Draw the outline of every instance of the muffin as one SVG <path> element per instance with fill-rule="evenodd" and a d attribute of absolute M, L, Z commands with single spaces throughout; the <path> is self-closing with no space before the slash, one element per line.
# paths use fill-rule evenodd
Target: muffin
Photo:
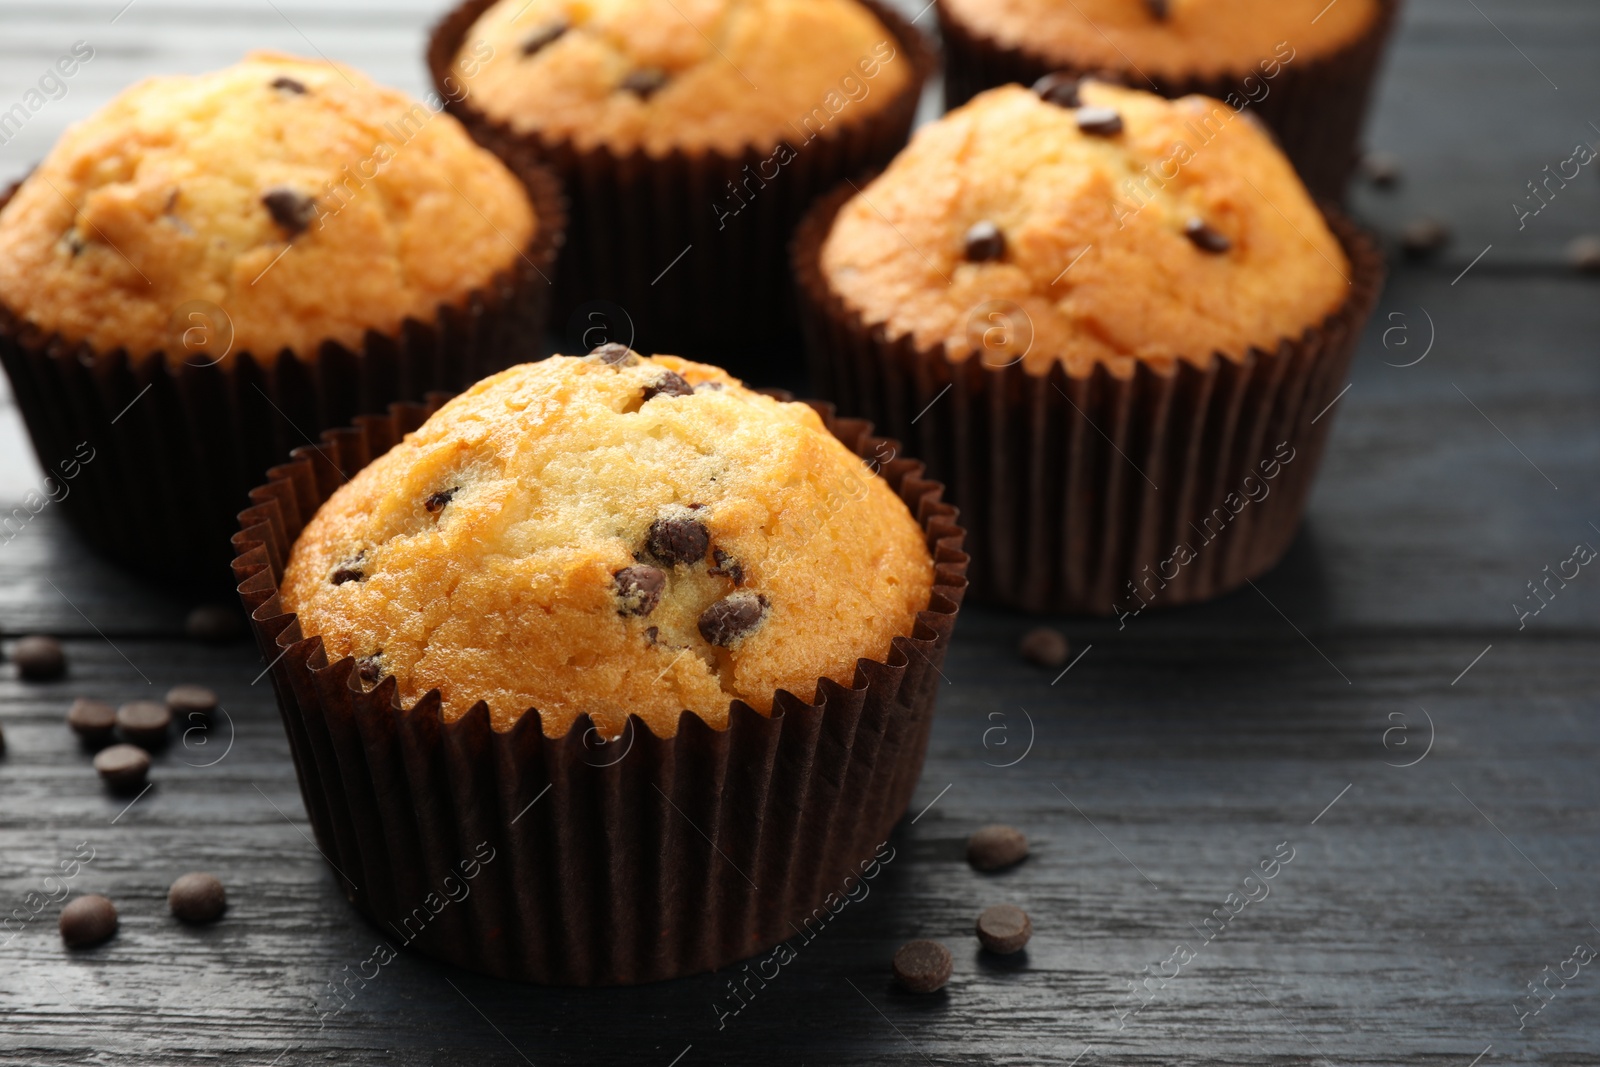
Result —
<path fill-rule="evenodd" d="M 915 27 L 877 0 L 705 0 L 686 5 L 669 0 L 468 0 L 436 28 L 428 55 L 435 82 L 478 140 L 503 153 L 528 150 L 549 161 L 564 179 L 572 200 L 573 237 L 563 253 L 555 316 L 584 347 L 610 340 L 652 350 L 691 350 L 741 362 L 778 349 L 794 316 L 782 251 L 804 209 L 839 182 L 884 165 L 906 141 L 923 82 L 934 66 L 933 55 Z M 738 362 L 736 369 L 771 378 L 783 368 Z"/>
<path fill-rule="evenodd" d="M 461 386 L 510 362 L 515 341 L 541 329 L 564 215 L 554 179 L 530 163 L 514 171 L 472 141 L 436 101 L 416 102 L 342 66 L 259 52 L 220 72 L 147 79 L 66 132 L 42 163 L 7 194 L 0 216 L 0 352 L 45 468 L 86 442 L 97 452 L 62 503 L 81 531 L 111 556 L 181 581 L 218 584 L 227 579 L 232 518 L 266 467 L 306 436 L 396 400 Z"/>
<path fill-rule="evenodd" d="M 1220 102 L 1194 96 L 1175 101 L 1094 81 L 1071 87 L 1075 107 L 1015 86 L 991 90 L 922 130 L 883 174 L 857 193 L 848 186 L 818 205 L 799 231 L 794 253 L 815 376 L 826 396 L 913 442 L 933 476 L 945 480 L 972 536 L 975 595 L 1024 609 L 1133 616 L 1148 606 L 1200 601 L 1269 569 L 1292 539 L 1332 417 L 1325 417 L 1381 282 L 1381 261 L 1371 243 L 1338 217 L 1320 213 L 1267 133 Z"/>
<path fill-rule="evenodd" d="M 563 984 L 635 983 L 721 966 L 781 941 L 852 871 L 858 878 L 906 807 L 923 759 L 943 654 L 964 589 L 961 533 L 936 484 L 865 424 L 754 392 L 714 367 L 607 345 L 582 358 L 558 357 L 505 370 L 434 410 L 401 405 L 274 470 L 235 539 L 240 590 L 268 659 L 319 843 L 363 912 L 430 954 L 492 974 Z M 406 920 L 461 856 L 482 864 L 469 901 L 412 931 Z"/>
<path fill-rule="evenodd" d="M 1235 108 L 1252 110 L 1272 129 L 1309 188 L 1319 198 L 1340 201 L 1359 154 L 1358 141 L 1381 54 L 1399 7 L 1399 0 L 1163 0 L 1087 0 L 1065 5 L 1045 0 L 944 0 L 937 6 L 945 45 L 947 108 L 962 105 L 982 90 L 1015 81 L 1027 85 L 1056 72 L 1071 80 L 1090 74 L 1174 98 L 1197 94 L 1220 98 Z"/>

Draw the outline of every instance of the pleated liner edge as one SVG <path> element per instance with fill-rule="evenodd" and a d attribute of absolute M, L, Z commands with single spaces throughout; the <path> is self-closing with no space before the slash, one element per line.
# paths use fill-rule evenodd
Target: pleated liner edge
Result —
<path fill-rule="evenodd" d="M 645 351 L 666 351 L 715 360 L 735 374 L 759 380 L 771 377 L 769 368 L 751 359 L 752 339 L 775 345 L 796 334 L 792 293 L 784 266 L 786 249 L 795 225 L 811 203 L 843 180 L 883 166 L 906 144 L 924 83 L 937 68 L 937 56 L 922 34 L 893 8 L 876 0 L 860 0 L 889 30 L 914 74 L 892 103 L 856 122 L 848 107 L 809 139 L 787 141 L 797 154 L 770 178 L 761 180 L 776 149 L 748 148 L 739 153 L 674 151 L 658 158 L 640 149 L 622 153 L 516 131 L 474 107 L 470 95 L 444 92 L 453 59 L 473 23 L 495 0 L 467 0 L 444 17 L 432 32 L 427 55 L 429 69 L 449 108 L 482 144 L 501 154 L 526 148 L 558 171 L 572 200 L 572 236 L 562 254 L 555 301 L 556 323 L 599 299 L 622 307 L 637 336 L 606 336 Z M 738 210 L 719 222 L 714 203 Z"/>
<path fill-rule="evenodd" d="M 105 354 L 45 330 L 0 304 L 0 355 L 40 462 L 48 473 L 86 440 L 96 452 L 79 470 L 60 505 L 76 531 L 101 554 L 132 570 L 190 588 L 227 591 L 235 517 L 266 469 L 307 438 L 398 401 L 419 401 L 433 390 L 455 390 L 526 358 L 537 358 L 547 316 L 556 257 L 567 227 L 564 199 L 554 174 L 525 156 L 510 165 L 529 192 L 540 223 L 532 241 L 487 287 L 466 294 L 459 305 L 441 304 L 433 321 L 405 320 L 393 336 L 369 330 L 358 351 L 327 341 L 309 356 L 284 349 L 268 360 L 244 351 L 213 365 L 169 361 L 160 351 L 133 357 L 124 347 Z M 2 209 L 19 183 L 0 196 Z"/>
<path fill-rule="evenodd" d="M 793 259 L 815 388 L 845 413 L 870 419 L 916 451 L 962 512 L 972 558 L 971 597 L 1028 611 L 1116 615 L 1210 599 L 1272 568 L 1293 540 L 1333 418 L 1332 405 L 1383 282 L 1383 257 L 1372 240 L 1330 207 L 1323 210 L 1352 263 L 1351 289 L 1345 303 L 1319 325 L 1267 352 L 1254 348 L 1239 360 L 1215 353 L 1203 368 L 1185 359 L 1167 373 L 1140 362 L 1131 378 L 1120 379 L 1100 364 L 1089 376 L 1069 376 L 1058 363 L 1043 375 L 1028 374 L 1020 365 L 992 369 L 975 357 L 958 364 L 906 337 L 894 339 L 862 320 L 825 282 L 819 254 L 835 215 L 854 191 L 846 185 L 818 204 L 797 231 Z M 1271 479 L 1262 477 L 1280 442 L 1294 451 Z M 1246 478 L 1268 486 L 1263 498 L 1234 510 L 1225 502 L 1256 493 Z M 1178 563 L 1180 543 L 1192 558 Z"/>
<path fill-rule="evenodd" d="M 601 745 L 586 714 L 561 738 L 546 737 L 534 710 L 503 734 L 494 730 L 483 701 L 453 723 L 444 722 L 437 690 L 404 708 L 391 675 L 367 692 L 352 684 L 353 660 L 328 663 L 320 638 L 303 639 L 296 617 L 281 610 L 277 585 L 293 541 L 318 506 L 348 477 L 420 424 L 445 398 L 434 395 L 427 406 L 401 404 L 295 452 L 252 496 L 234 539 L 238 588 L 270 671 L 316 840 L 350 901 L 398 945 L 408 943 L 429 955 L 488 974 L 552 984 L 633 984 L 719 968 L 783 941 L 885 839 L 908 804 L 925 754 L 940 668 L 964 591 L 967 560 L 955 511 L 917 461 L 894 458 L 880 471 L 921 523 L 937 570 L 930 605 L 884 661 L 861 659 L 850 687 L 823 679 L 814 704 L 780 690 L 769 718 L 736 701 L 721 732 L 685 711 L 675 737 L 662 739 L 632 715 L 621 739 Z M 813 404 L 836 437 L 865 458 L 884 444 L 864 421 L 834 418 L 827 405 Z"/>
<path fill-rule="evenodd" d="M 943 4 L 937 5 L 946 65 L 946 108 L 955 108 L 985 89 L 1013 82 L 1028 85 L 1057 70 L 1082 76 L 1102 76 L 1173 99 L 1196 93 L 1224 100 L 1230 92 L 1246 98 L 1243 80 L 1252 74 L 1269 89 L 1268 95 L 1245 109 L 1258 115 L 1273 132 L 1315 197 L 1340 202 L 1358 158 L 1359 140 L 1379 63 L 1402 0 L 1380 0 L 1378 14 L 1365 33 L 1334 53 L 1285 63 L 1276 78 L 1266 80 L 1257 69 L 1237 75 L 1189 75 L 1148 79 L 1133 67 L 1115 70 L 1057 62 L 1025 47 L 1010 47 L 962 25 Z"/>

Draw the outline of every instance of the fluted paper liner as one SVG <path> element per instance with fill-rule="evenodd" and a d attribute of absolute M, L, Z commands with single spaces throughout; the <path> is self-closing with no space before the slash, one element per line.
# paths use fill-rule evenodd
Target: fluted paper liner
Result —
<path fill-rule="evenodd" d="M 1333 418 L 1332 405 L 1381 286 L 1384 262 L 1376 245 L 1340 215 L 1324 210 L 1351 263 L 1350 290 L 1344 305 L 1302 335 L 1236 359 L 1217 353 L 1203 366 L 1181 359 L 1167 372 L 1139 362 L 1131 377 L 1119 378 L 1102 364 L 1086 375 L 1068 375 L 1058 362 L 1040 376 L 1021 367 L 988 368 L 976 354 L 961 363 L 869 324 L 829 287 L 820 267 L 820 251 L 835 216 L 854 191 L 847 185 L 816 206 L 798 230 L 793 253 L 813 383 L 842 412 L 868 418 L 916 452 L 962 512 L 973 562 L 969 575 L 972 597 L 1030 611 L 1122 616 L 1215 597 L 1272 568 L 1294 537 Z M 1280 443 L 1293 453 L 1287 463 L 1278 455 Z"/>
<path fill-rule="evenodd" d="M 1309 189 L 1318 198 L 1342 203 L 1349 178 L 1359 160 L 1360 136 L 1383 50 L 1398 15 L 1401 0 L 1379 0 L 1379 11 L 1365 33 L 1342 48 L 1321 56 L 1296 57 L 1268 80 L 1257 69 L 1234 74 L 1163 77 L 1129 68 L 1110 71 L 1100 66 L 1075 66 L 1022 47 L 1010 47 L 965 26 L 942 4 L 936 5 L 944 44 L 946 108 L 955 108 L 985 89 L 1014 82 L 1029 86 L 1048 73 L 1109 77 L 1172 99 L 1196 93 L 1224 100 L 1231 94 L 1247 99 L 1243 82 L 1250 74 L 1270 88 L 1268 95 L 1244 110 L 1257 116 L 1273 131 Z"/>
<path fill-rule="evenodd" d="M 272 678 L 317 843 L 351 902 L 392 939 L 454 964 L 499 976 L 555 984 L 632 984 L 702 971 L 748 957 L 785 939 L 887 836 L 909 802 L 925 754 L 940 668 L 965 588 L 966 557 L 955 511 L 917 461 L 895 457 L 879 471 L 920 522 L 937 571 L 929 605 L 883 661 L 860 659 L 851 686 L 822 679 L 813 703 L 781 690 L 768 717 L 735 700 L 722 731 L 685 711 L 672 738 L 657 738 L 638 716 L 630 716 L 620 740 L 601 745 L 586 714 L 561 738 L 545 737 L 537 710 L 529 710 L 505 733 L 494 730 L 484 702 L 446 723 L 436 689 L 406 708 L 390 675 L 368 692 L 352 684 L 353 659 L 329 663 L 320 638 L 308 638 L 278 600 L 278 584 L 294 540 L 315 511 L 344 480 L 416 429 L 444 398 L 424 406 L 403 403 L 302 449 L 250 495 L 256 504 L 241 515 L 233 573 Z M 827 405 L 814 405 L 834 434 L 862 458 L 883 454 L 868 422 L 835 418 Z M 467 883 L 460 864 L 477 859 L 480 867 Z"/>
<path fill-rule="evenodd" d="M 812 202 L 846 179 L 883 166 L 906 144 L 925 80 L 937 67 L 936 57 L 921 33 L 894 9 L 876 0 L 859 0 L 891 31 L 897 46 L 896 62 L 911 62 L 914 75 L 891 103 L 861 119 L 846 109 L 812 140 L 786 139 L 797 155 L 747 198 L 747 205 L 721 229 L 713 204 L 731 204 L 730 184 L 738 189 L 774 155 L 775 147 L 748 148 L 738 153 L 675 150 L 665 155 L 580 147 L 569 140 L 519 132 L 474 108 L 471 93 L 444 91 L 453 60 L 472 25 L 496 0 L 467 0 L 435 26 L 428 50 L 428 66 L 447 105 L 480 142 L 501 155 L 529 149 L 559 172 L 571 199 L 571 235 L 562 253 L 553 313 L 559 330 L 575 311 L 598 299 L 620 305 L 628 320 L 611 324 L 623 336 L 583 337 L 584 346 L 596 340 L 620 341 L 646 352 L 682 352 L 715 360 L 735 374 L 760 382 L 773 380 L 773 368 L 757 359 L 783 357 L 782 342 L 794 336 L 795 314 L 785 255 L 794 227 Z"/>
<path fill-rule="evenodd" d="M 440 304 L 432 322 L 407 318 L 393 335 L 369 330 L 358 350 L 328 341 L 310 356 L 285 349 L 270 357 L 242 351 L 215 365 L 199 365 L 157 352 L 135 355 L 123 347 L 106 354 L 38 328 L 17 310 L 0 305 L 0 355 L 41 465 L 49 472 L 86 440 L 94 450 L 94 459 L 82 465 L 59 505 L 77 532 L 102 554 L 135 571 L 189 587 L 227 590 L 237 513 L 265 471 L 295 446 L 398 400 L 420 400 L 432 390 L 455 390 L 537 353 L 542 343 L 556 258 L 565 230 L 565 209 L 559 185 L 549 170 L 525 158 L 512 166 L 530 193 L 538 220 L 536 235 L 505 270 L 455 304 Z M 2 209 L 18 186 L 12 185 L 0 198 Z"/>

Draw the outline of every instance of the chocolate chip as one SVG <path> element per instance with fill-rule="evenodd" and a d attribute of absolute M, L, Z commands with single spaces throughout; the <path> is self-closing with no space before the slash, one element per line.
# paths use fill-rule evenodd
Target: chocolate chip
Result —
<path fill-rule="evenodd" d="M 317 216 L 316 201 L 295 190 L 285 187 L 278 187 L 265 192 L 261 200 L 276 224 L 292 237 L 302 234 Z"/>
<path fill-rule="evenodd" d="M 364 558 L 364 548 L 336 567 L 330 576 L 330 583 L 337 586 L 349 581 L 363 581 L 366 576 L 360 565 Z"/>
<path fill-rule="evenodd" d="M 1401 232 L 1401 246 L 1404 253 L 1410 258 L 1423 258 L 1435 254 L 1449 242 L 1451 234 L 1449 228 L 1443 223 L 1435 219 L 1421 218 L 1407 224 Z"/>
<path fill-rule="evenodd" d="M 967 230 L 964 239 L 964 249 L 966 260 L 973 262 L 982 262 L 998 260 L 1004 256 L 1006 244 L 1004 235 L 993 222 L 985 220 L 976 223 Z"/>
<path fill-rule="evenodd" d="M 644 68 L 632 72 L 625 77 L 620 85 L 621 89 L 635 94 L 646 101 L 667 84 L 668 78 L 666 72 L 658 68 Z"/>
<path fill-rule="evenodd" d="M 218 702 L 215 692 L 203 686 L 189 684 L 172 687 L 166 695 L 166 703 L 173 714 L 186 722 L 191 721 L 189 716 L 198 716 L 209 721 L 217 706 Z"/>
<path fill-rule="evenodd" d="M 980 871 L 995 871 L 1011 866 L 1023 860 L 1029 853 L 1027 840 L 1021 831 L 1009 826 L 996 824 L 984 827 L 972 834 L 968 841 L 967 858 L 971 866 Z"/>
<path fill-rule="evenodd" d="M 1374 152 L 1363 156 L 1361 162 L 1361 171 L 1366 180 L 1375 187 L 1387 189 L 1396 186 L 1400 181 L 1402 173 L 1398 158 L 1388 153 Z"/>
<path fill-rule="evenodd" d="M 460 487 L 453 487 L 438 491 L 426 498 L 423 504 L 425 510 L 431 513 L 436 513 L 442 510 L 451 500 Z"/>
<path fill-rule="evenodd" d="M 1046 102 L 1065 108 L 1077 108 L 1080 104 L 1079 88 L 1080 80 L 1078 76 L 1062 72 L 1045 75 L 1033 84 L 1032 91 Z"/>
<path fill-rule="evenodd" d="M 1027 944 L 1032 932 L 1031 921 L 1025 911 L 1011 904 L 998 904 L 985 909 L 978 918 L 976 927 L 977 935 L 984 948 L 991 952 L 999 954 L 1010 954 L 1019 951 Z"/>
<path fill-rule="evenodd" d="M 271 88 L 299 95 L 307 94 L 307 88 L 302 82 L 287 76 L 279 76 L 271 82 Z"/>
<path fill-rule="evenodd" d="M 237 607 L 222 605 L 201 605 L 190 611 L 185 620 L 185 633 L 190 639 L 210 643 L 226 643 L 237 639 L 244 634 L 243 621 Z"/>
<path fill-rule="evenodd" d="M 666 576 L 660 569 L 647 565 L 637 565 L 621 569 L 614 574 L 614 583 L 618 597 L 624 604 L 617 610 L 620 615 L 648 616 L 658 604 L 665 585 Z"/>
<path fill-rule="evenodd" d="M 532 56 L 562 37 L 571 28 L 565 20 L 557 19 L 532 32 L 522 43 L 521 50 L 524 57 Z"/>
<path fill-rule="evenodd" d="M 382 676 L 383 670 L 380 651 L 369 655 L 356 658 L 356 673 L 359 680 L 363 685 L 370 687 L 376 684 Z"/>
<path fill-rule="evenodd" d="M 116 724 L 119 732 L 125 740 L 146 748 L 155 748 L 166 742 L 172 715 L 166 703 L 144 700 L 127 703 L 118 708 L 116 714 Z"/>
<path fill-rule="evenodd" d="M 1019 650 L 1024 659 L 1039 666 L 1053 669 L 1066 663 L 1070 649 L 1066 637 L 1056 630 L 1048 627 L 1039 627 L 1028 631 L 1019 642 Z"/>
<path fill-rule="evenodd" d="M 67 904 L 61 911 L 58 922 L 58 929 L 65 944 L 70 948 L 84 948 L 98 944 L 108 939 L 117 931 L 118 917 L 114 904 L 104 896 L 91 894 L 76 898 Z"/>
<path fill-rule="evenodd" d="M 892 964 L 894 976 L 906 990 L 916 993 L 931 993 L 943 987 L 951 976 L 953 968 L 952 956 L 948 949 L 937 941 L 918 939 L 906 943 L 895 953 Z"/>
<path fill-rule="evenodd" d="M 647 534 L 646 546 L 650 554 L 659 561 L 669 565 L 682 563 L 691 564 L 703 559 L 709 546 L 710 536 L 705 526 L 696 519 L 685 516 L 666 516 L 653 522 Z"/>
<path fill-rule="evenodd" d="M 1184 233 L 1197 248 L 1208 253 L 1219 254 L 1226 252 L 1231 248 L 1231 241 L 1223 234 L 1213 228 L 1200 218 L 1196 217 L 1189 219 L 1184 228 Z"/>
<path fill-rule="evenodd" d="M 182 876 L 173 883 L 169 890 L 168 903 L 171 913 L 181 921 L 194 924 L 210 923 L 220 917 L 226 908 L 226 894 L 223 884 L 213 874 L 202 872 L 192 872 Z"/>
<path fill-rule="evenodd" d="M 709 574 L 727 577 L 737 586 L 743 584 L 744 576 L 742 566 L 727 553 L 719 548 L 712 551 L 714 565 L 707 570 Z"/>
<path fill-rule="evenodd" d="M 639 364 L 640 358 L 637 353 L 627 346 L 616 342 L 608 342 L 591 350 L 586 358 L 591 361 L 614 367 L 632 367 Z"/>
<path fill-rule="evenodd" d="M 90 698 L 77 698 L 67 712 L 67 723 L 70 729 L 84 741 L 93 744 L 109 741 L 116 722 L 115 709 L 108 703 Z"/>
<path fill-rule="evenodd" d="M 659 395 L 678 397 L 693 395 L 694 389 L 684 378 L 672 371 L 664 371 L 661 377 L 645 387 L 642 399 L 646 402 Z"/>
<path fill-rule="evenodd" d="M 643 633 L 648 643 L 652 645 L 659 643 L 659 627 L 652 626 L 645 629 Z"/>
<path fill-rule="evenodd" d="M 85 240 L 75 227 L 67 230 L 64 234 L 62 240 L 70 254 L 74 258 L 78 257 L 83 251 L 86 246 Z"/>
<path fill-rule="evenodd" d="M 700 383 L 694 387 L 695 392 L 719 392 L 724 391 L 725 387 L 724 383 L 717 381 L 709 381 Z"/>
<path fill-rule="evenodd" d="M 31 681 L 57 680 L 65 674 L 66 664 L 63 648 L 55 638 L 31 634 L 20 639 L 13 648 L 11 657 L 21 678 Z"/>
<path fill-rule="evenodd" d="M 1078 127 L 1085 134 L 1108 137 L 1121 133 L 1124 127 L 1121 115 L 1114 108 L 1095 106 L 1083 106 L 1076 109 L 1075 116 Z"/>
<path fill-rule="evenodd" d="M 769 603 L 764 596 L 747 592 L 735 592 L 708 606 L 698 619 L 698 629 L 705 641 L 718 647 L 730 647 L 756 629 L 762 623 Z"/>
<path fill-rule="evenodd" d="M 151 758 L 144 749 L 130 744 L 116 744 L 101 750 L 93 759 L 93 765 L 97 773 L 114 791 L 123 792 L 136 790 L 143 785 L 151 763 Z"/>
<path fill-rule="evenodd" d="M 1170 16 L 1170 7 L 1169 0 L 1144 0 L 1146 8 L 1153 19 L 1164 21 Z"/>
<path fill-rule="evenodd" d="M 1567 247 L 1567 256 L 1569 264 L 1578 271 L 1591 274 L 1600 273 L 1600 236 L 1584 235 L 1573 239 Z"/>

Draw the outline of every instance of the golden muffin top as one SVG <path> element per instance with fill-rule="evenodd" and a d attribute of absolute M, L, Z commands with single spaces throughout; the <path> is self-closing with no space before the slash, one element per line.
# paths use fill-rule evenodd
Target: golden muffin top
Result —
<path fill-rule="evenodd" d="M 1296 63 L 1333 53 L 1361 38 L 1380 14 L 1379 0 L 1173 0 L 942 0 L 947 16 L 997 43 L 1059 60 L 1064 67 L 1126 71 L 1140 85 L 1145 75 L 1174 79 L 1189 76 L 1248 75 L 1264 61 Z"/>
<path fill-rule="evenodd" d="M 821 249 L 821 271 L 831 289 L 869 323 L 897 338 L 910 334 L 923 348 L 941 346 L 953 362 L 976 354 L 992 367 L 1021 362 L 1031 374 L 1059 361 L 1072 374 L 1087 374 L 1098 362 L 1120 375 L 1132 374 L 1136 360 L 1167 366 L 1180 357 L 1203 365 L 1214 352 L 1241 358 L 1251 346 L 1272 347 L 1320 322 L 1346 299 L 1351 265 L 1293 170 L 1265 132 L 1226 105 L 1203 96 L 1172 100 L 1088 81 L 1075 90 L 1079 107 L 1050 102 L 1016 85 L 992 90 L 922 129 L 880 177 L 843 205 Z M 1049 95 L 1072 105 L 1070 85 Z"/>
<path fill-rule="evenodd" d="M 496 729 L 507 729 L 529 708 L 537 708 L 548 736 L 560 736 L 586 711 L 607 736 L 619 735 L 635 712 L 660 736 L 672 736 L 682 709 L 723 728 L 734 698 L 766 713 L 780 687 L 811 700 L 820 677 L 851 685 L 858 658 L 883 658 L 929 602 L 934 572 L 922 529 L 895 492 L 826 430 L 812 408 L 755 394 L 718 369 L 668 356 L 644 359 L 617 344 L 580 358 L 559 356 L 509 369 L 476 384 L 335 492 L 298 537 L 281 585 L 282 602 L 308 636 L 321 635 L 331 661 L 352 655 L 365 685 L 392 673 L 407 704 L 438 688 L 451 721 L 486 700 Z"/>
<path fill-rule="evenodd" d="M 474 144 L 456 120 L 345 67 L 278 54 L 256 53 L 230 68 L 202 75 L 158 77 L 141 82 L 68 131 L 0 213 L 0 301 L 46 330 L 106 352 L 125 346 L 134 358 L 159 350 L 175 361 L 226 362 L 244 350 L 266 359 L 286 347 L 309 359 L 325 339 L 358 349 L 367 330 L 393 334 L 408 316 L 429 322 L 440 304 L 456 304 L 516 261 L 539 225 L 523 184 L 492 155 Z"/>
<path fill-rule="evenodd" d="M 769 148 L 784 140 L 797 144 L 833 126 L 858 122 L 880 110 L 915 78 L 911 59 L 884 23 L 855 0 L 501 0 L 482 15 L 465 37 L 453 69 L 474 108 L 518 132 L 621 152 L 641 149 L 660 156 L 677 149 L 735 154 L 748 147 Z"/>

